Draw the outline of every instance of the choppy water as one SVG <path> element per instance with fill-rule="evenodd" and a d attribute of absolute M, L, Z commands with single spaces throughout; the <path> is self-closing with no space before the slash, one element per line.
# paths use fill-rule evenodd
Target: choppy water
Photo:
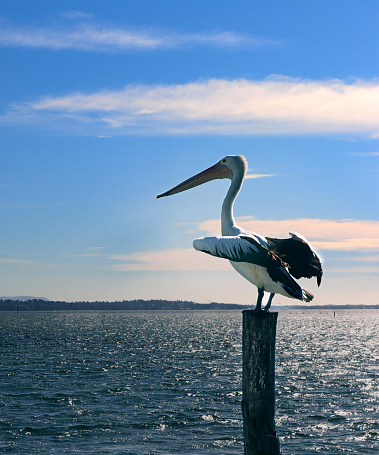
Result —
<path fill-rule="evenodd" d="M 223 312 L 104 312 L 70 313 L 0 313 L 0 452 L 16 454 L 171 454 L 185 455 L 206 454 L 243 454 L 241 403 L 241 311 Z M 283 455 L 342 454 L 376 454 L 378 447 L 378 369 L 377 328 L 379 324 L 379 311 L 337 311 L 334 319 L 332 311 L 281 311 L 278 318 L 276 375 L 277 381 L 276 427 Z"/>

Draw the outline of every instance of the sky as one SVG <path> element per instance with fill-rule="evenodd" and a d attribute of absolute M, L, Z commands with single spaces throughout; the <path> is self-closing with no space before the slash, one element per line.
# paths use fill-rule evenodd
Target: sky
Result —
<path fill-rule="evenodd" d="M 258 290 L 236 273 L 227 261 L 192 250 L 193 238 L 220 234 L 220 209 L 230 181 L 218 180 L 171 197 L 156 200 L 156 196 L 231 154 L 246 156 L 249 174 L 235 203 L 235 217 L 241 227 L 270 237 L 286 237 L 289 231 L 299 232 L 310 241 L 323 260 L 324 275 L 320 289 L 314 280 L 300 279 L 301 286 L 316 295 L 312 304 L 379 304 L 379 57 L 378 0 L 300 0 L 234 1 L 214 0 L 168 1 L 26 0 L 1 0 L 0 9 L 0 296 L 30 295 L 55 300 L 78 301 L 156 299 L 255 304 Z M 276 295 L 274 305 L 296 304 L 294 300 Z"/>

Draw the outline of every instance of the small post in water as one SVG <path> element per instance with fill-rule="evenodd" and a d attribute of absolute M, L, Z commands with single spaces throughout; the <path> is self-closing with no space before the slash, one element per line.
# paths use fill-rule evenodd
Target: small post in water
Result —
<path fill-rule="evenodd" d="M 280 455 L 279 441 L 276 435 L 274 418 L 275 406 L 275 348 L 277 312 L 269 312 L 246 310 L 243 313 L 243 338 L 242 342 L 243 358 L 242 395 L 243 428 L 244 438 L 244 455 Z"/>

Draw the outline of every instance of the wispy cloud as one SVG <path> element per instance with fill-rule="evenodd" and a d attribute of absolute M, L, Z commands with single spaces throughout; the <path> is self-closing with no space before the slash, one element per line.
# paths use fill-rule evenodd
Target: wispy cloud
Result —
<path fill-rule="evenodd" d="M 193 249 L 171 249 L 167 250 L 156 250 L 141 252 L 137 252 L 125 255 L 118 255 L 108 256 L 109 259 L 112 259 L 119 263 L 109 266 L 112 270 L 119 271 L 151 271 L 155 270 L 174 271 L 201 271 L 210 270 L 209 260 L 205 255 L 201 255 Z M 216 258 L 211 269 L 220 271 L 229 269 L 227 261 L 219 261 Z"/>
<path fill-rule="evenodd" d="M 110 25 L 102 25 L 91 23 L 90 16 L 74 11 L 66 13 L 63 17 L 67 19 L 82 19 L 83 23 L 69 24 L 57 24 L 53 27 L 18 26 L 11 26 L 3 25 L 0 31 L 0 46 L 49 49 L 56 50 L 72 50 L 90 52 L 123 52 L 133 50 L 175 49 L 196 46 L 203 46 L 223 48 L 236 48 L 240 47 L 257 48 L 257 47 L 279 45 L 278 41 L 255 38 L 230 31 L 214 32 L 182 33 L 160 30 L 128 28 L 121 28 Z"/>
<path fill-rule="evenodd" d="M 57 16 L 58 17 L 71 20 L 86 20 L 93 19 L 93 14 L 80 11 L 76 10 L 69 10 L 58 13 Z"/>
<path fill-rule="evenodd" d="M 353 259 L 352 260 L 360 262 L 378 262 L 379 264 L 379 254 L 374 255 L 361 257 L 356 257 Z"/>
<path fill-rule="evenodd" d="M 100 127 L 114 134 L 212 134 L 216 135 L 237 134 L 245 135 L 262 134 L 266 135 L 285 134 L 319 134 L 352 133 L 374 136 L 378 130 L 377 120 L 379 113 L 379 81 L 357 81 L 350 83 L 339 80 L 326 81 L 297 79 L 275 76 L 260 81 L 240 79 L 231 81 L 218 79 L 184 84 L 162 85 L 129 85 L 122 89 L 113 91 L 105 90 L 88 94 L 74 93 L 59 97 L 47 96 L 35 101 L 13 106 L 0 119 L 4 122 L 33 122 L 41 124 L 61 125 L 64 120 L 72 125 L 85 123 L 88 129 L 92 124 L 97 134 Z"/>
<path fill-rule="evenodd" d="M 322 251 L 338 251 L 351 254 L 356 252 L 367 254 L 355 259 L 354 265 L 347 261 L 343 271 L 350 270 L 353 266 L 355 271 L 367 272 L 367 266 L 361 269 L 356 267 L 356 261 L 373 262 L 378 259 L 377 252 L 379 248 L 379 222 L 363 220 L 341 220 L 303 219 L 272 221 L 266 220 L 254 220 L 248 217 L 237 219 L 239 225 L 248 230 L 272 237 L 287 237 L 289 231 L 298 231 L 310 240 L 315 248 Z M 192 249 L 172 249 L 168 250 L 155 250 L 140 252 L 136 252 L 124 255 L 106 255 L 107 259 L 113 260 L 117 263 L 109 266 L 112 270 L 119 271 L 226 271 L 231 269 L 228 261 L 218 259 L 198 252 Z M 197 235 L 219 235 L 219 220 L 209 220 L 199 225 L 198 230 L 202 232 Z M 371 273 L 377 269 L 370 268 Z"/>
<path fill-rule="evenodd" d="M 90 252 L 79 254 L 75 255 L 78 257 L 103 257 L 104 255 L 105 254 L 101 251 L 105 249 L 105 247 L 99 246 L 93 246 L 95 247 L 91 247 L 87 248 L 87 252 L 89 250 Z"/>
<path fill-rule="evenodd" d="M 372 274 L 378 274 L 379 272 L 379 267 L 365 267 L 355 268 L 348 267 L 344 268 L 332 268 L 328 270 L 328 273 L 341 273 L 346 274 L 347 272 L 357 274 L 365 274 L 363 275 Z"/>
<path fill-rule="evenodd" d="M 24 265 L 37 264 L 37 262 L 36 261 L 23 259 L 11 258 L 0 257 L 0 264 L 11 265 Z"/>
<path fill-rule="evenodd" d="M 252 174 L 247 174 L 245 177 L 245 179 L 253 179 L 260 178 L 273 177 L 277 175 L 275 174 L 259 174 L 256 173 Z"/>
<path fill-rule="evenodd" d="M 379 156 L 379 152 L 363 152 L 359 153 L 353 153 L 349 154 L 352 156 L 363 157 L 370 157 Z"/>

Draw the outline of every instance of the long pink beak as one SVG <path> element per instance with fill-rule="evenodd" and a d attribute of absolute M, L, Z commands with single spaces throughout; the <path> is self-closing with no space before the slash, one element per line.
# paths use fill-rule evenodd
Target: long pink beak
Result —
<path fill-rule="evenodd" d="M 232 174 L 231 170 L 227 167 L 219 163 L 192 177 L 188 179 L 164 193 L 157 196 L 157 199 L 163 197 L 168 196 L 182 192 L 200 185 L 207 182 L 215 179 L 232 178 Z"/>

